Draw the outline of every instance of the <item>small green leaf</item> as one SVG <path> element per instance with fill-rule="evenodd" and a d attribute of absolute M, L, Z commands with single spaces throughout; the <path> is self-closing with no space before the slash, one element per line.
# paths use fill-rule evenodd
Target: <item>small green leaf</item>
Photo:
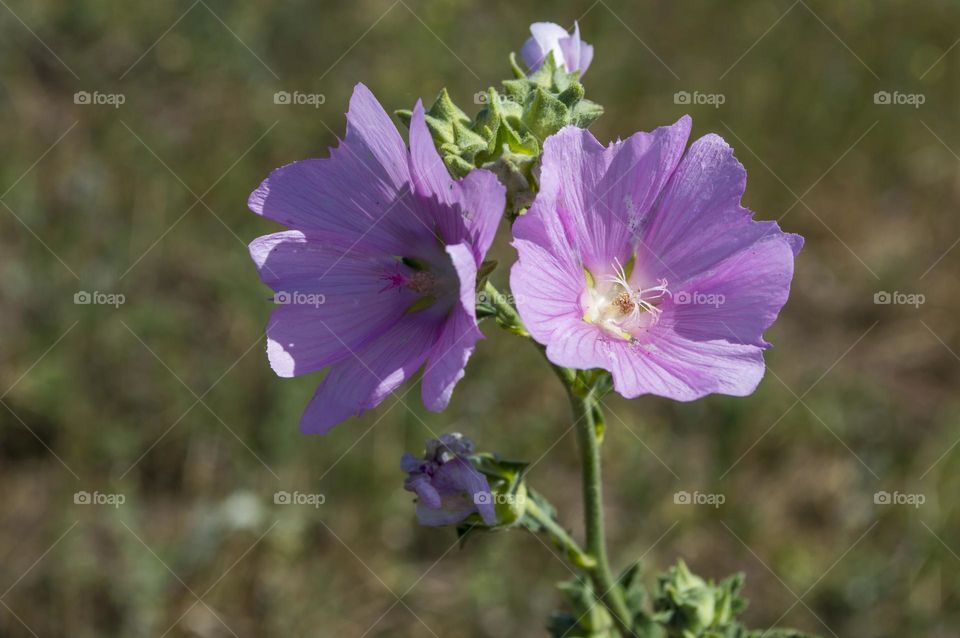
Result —
<path fill-rule="evenodd" d="M 491 273 L 497 268 L 498 264 L 497 260 L 484 260 L 477 272 L 477 280 L 476 289 L 478 292 L 483 289 Z"/>
<path fill-rule="evenodd" d="M 542 88 L 538 87 L 524 105 L 523 122 L 540 140 L 544 140 L 558 131 L 567 123 L 568 115 L 568 107 L 556 97 Z"/>
<path fill-rule="evenodd" d="M 568 107 L 572 107 L 573 106 L 584 98 L 585 91 L 583 85 L 578 82 L 572 82 L 568 87 L 557 96 L 558 100 Z"/>
<path fill-rule="evenodd" d="M 526 79 L 526 74 L 520 66 L 517 61 L 515 53 L 511 52 L 509 56 L 510 65 L 513 72 L 517 79 Z"/>
<path fill-rule="evenodd" d="M 568 123 L 581 128 L 587 128 L 603 114 L 604 110 L 602 106 L 589 100 L 583 99 L 575 104 L 572 109 L 569 118 Z"/>

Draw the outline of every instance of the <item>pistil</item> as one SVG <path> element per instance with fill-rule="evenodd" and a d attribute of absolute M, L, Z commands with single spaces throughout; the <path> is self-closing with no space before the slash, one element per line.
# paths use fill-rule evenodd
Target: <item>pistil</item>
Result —
<path fill-rule="evenodd" d="M 611 334 L 628 341 L 634 341 L 636 332 L 640 329 L 654 325 L 659 321 L 662 311 L 658 306 L 665 296 L 670 294 L 666 279 L 658 280 L 657 285 L 647 288 L 631 286 L 628 273 L 616 258 L 613 265 L 614 274 L 603 278 L 603 284 L 597 286 L 591 273 L 587 272 L 587 297 L 585 301 L 586 310 L 584 320 L 599 326 Z M 645 325 L 642 321 L 645 314 L 649 320 Z"/>

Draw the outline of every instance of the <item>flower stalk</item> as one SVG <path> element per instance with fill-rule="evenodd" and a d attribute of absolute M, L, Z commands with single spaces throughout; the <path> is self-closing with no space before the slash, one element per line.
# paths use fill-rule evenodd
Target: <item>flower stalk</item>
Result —
<path fill-rule="evenodd" d="M 547 512 L 542 509 L 534 500 L 530 499 L 526 503 L 525 514 L 538 523 L 556 544 L 565 551 L 568 560 L 578 567 L 585 569 L 589 569 L 595 566 L 596 560 L 584 551 L 574 538 Z"/>
<path fill-rule="evenodd" d="M 584 507 L 584 522 L 586 534 L 586 550 L 597 562 L 589 571 L 599 599 L 608 609 L 625 635 L 633 635 L 631 617 L 622 594 L 613 577 L 607 556 L 604 521 L 600 442 L 594 416 L 597 408 L 596 403 L 597 399 L 595 386 L 591 386 L 582 397 L 571 387 L 567 386 L 573 408 L 581 458 L 582 488 Z"/>

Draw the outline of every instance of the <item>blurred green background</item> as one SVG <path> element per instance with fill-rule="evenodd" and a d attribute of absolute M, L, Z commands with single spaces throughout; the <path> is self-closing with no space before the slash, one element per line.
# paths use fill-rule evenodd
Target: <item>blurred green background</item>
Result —
<path fill-rule="evenodd" d="M 273 167 L 324 154 L 344 129 L 344 112 L 354 83 L 363 81 L 391 111 L 434 96 L 444 86 L 473 113 L 472 95 L 508 76 L 507 54 L 523 44 L 530 21 L 578 22 L 597 55 L 585 79 L 588 95 L 608 109 L 592 130 L 604 142 L 693 114 L 695 136 L 716 131 L 729 141 L 750 173 L 745 204 L 807 238 L 788 305 L 769 334 L 768 374 L 753 397 L 714 397 L 691 404 L 611 398 L 606 456 L 609 542 L 618 565 L 642 557 L 650 575 L 682 556 L 705 577 L 746 571 L 750 626 L 791 625 L 825 636 L 956 636 L 960 631 L 960 457 L 957 281 L 960 179 L 960 4 L 950 1 L 553 1 L 378 0 L 268 3 L 3 0 L 0 10 L 0 300 L 3 304 L 0 356 L 0 636 L 536 636 L 560 597 L 551 584 L 571 575 L 541 542 L 524 532 L 486 536 L 457 549 L 451 531 L 417 527 L 397 463 L 403 450 L 419 450 L 431 431 L 464 430 L 484 448 L 535 462 L 529 480 L 557 504 L 568 527 L 580 533 L 576 446 L 563 393 L 534 350 L 490 326 L 445 414 L 427 413 L 414 390 L 320 438 L 299 435 L 297 420 L 321 375 L 282 381 L 267 366 L 262 335 L 271 307 L 244 244 L 278 227 L 246 211 L 246 196 Z M 277 490 L 325 495 L 320 507 L 273 504 Z M 679 490 L 725 495 L 720 508 L 675 504 Z M 122 306 L 74 304 L 79 291 L 123 294 Z M 276 91 L 324 95 L 321 106 L 274 104 Z M 920 507 L 874 504 L 877 491 L 924 496 Z M 722 106 L 676 104 L 677 91 L 724 95 Z M 74 504 L 77 491 L 123 496 L 121 506 Z M 74 103 L 78 91 L 124 97 L 120 106 Z M 921 106 L 875 103 L 877 91 L 924 97 Z M 923 305 L 874 303 L 880 292 L 924 295 Z M 494 251 L 503 264 L 514 258 L 505 235 Z"/>

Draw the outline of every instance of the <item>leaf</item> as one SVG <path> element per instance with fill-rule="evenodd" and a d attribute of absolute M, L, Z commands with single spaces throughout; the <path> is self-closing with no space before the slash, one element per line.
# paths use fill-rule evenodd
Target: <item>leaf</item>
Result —
<path fill-rule="evenodd" d="M 531 95 L 524 105 L 523 116 L 523 123 L 538 139 L 543 140 L 557 132 L 568 123 L 569 107 L 556 97 L 539 86 Z"/>
<path fill-rule="evenodd" d="M 583 99 L 575 104 L 572 108 L 568 123 L 581 128 L 587 128 L 603 114 L 604 110 L 602 106 L 587 99 Z"/>
<path fill-rule="evenodd" d="M 593 638 L 614 638 L 619 636 L 619 632 L 605 606 L 597 601 L 592 585 L 586 578 L 578 577 L 576 579 L 558 584 L 558 588 L 565 593 L 572 607 L 572 613 L 568 615 L 558 615 L 554 618 L 568 618 L 572 615 L 572 625 L 568 622 L 567 626 L 568 636 L 581 636 Z"/>
<path fill-rule="evenodd" d="M 497 268 L 498 264 L 497 260 L 484 260 L 477 272 L 477 281 L 476 288 L 477 292 L 481 291 L 484 287 L 491 273 Z"/>

